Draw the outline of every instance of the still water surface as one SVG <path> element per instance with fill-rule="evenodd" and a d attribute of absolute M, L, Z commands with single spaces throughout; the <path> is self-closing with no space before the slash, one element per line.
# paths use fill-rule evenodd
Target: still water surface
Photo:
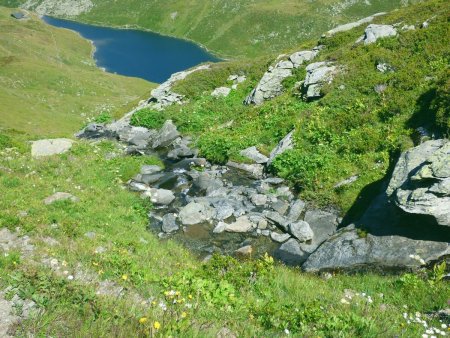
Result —
<path fill-rule="evenodd" d="M 90 25 L 44 16 L 42 20 L 51 25 L 76 31 L 85 38 L 93 41 L 96 48 L 94 56 L 98 67 L 103 67 L 106 71 L 123 75 L 142 78 L 152 82 L 161 83 L 168 79 L 171 74 L 194 66 L 206 61 L 221 61 L 196 44 L 183 40 L 159 35 L 154 33 L 135 30 L 129 30 L 109 28 Z"/>

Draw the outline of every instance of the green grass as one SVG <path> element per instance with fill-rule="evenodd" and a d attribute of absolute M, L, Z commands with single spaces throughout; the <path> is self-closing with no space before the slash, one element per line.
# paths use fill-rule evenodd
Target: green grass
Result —
<path fill-rule="evenodd" d="M 380 191 L 382 179 L 387 175 L 400 152 L 414 145 L 417 140 L 415 129 L 422 126 L 440 136 L 449 135 L 450 112 L 448 106 L 448 66 L 450 57 L 447 15 L 450 8 L 446 1 L 429 1 L 377 18 L 375 22 L 418 26 L 430 17 L 435 17 L 428 28 L 405 32 L 400 31 L 398 37 L 385 39 L 368 46 L 353 44 L 366 28 L 362 27 L 319 41 L 326 46 L 315 61 L 334 60 L 342 67 L 342 71 L 324 91 L 326 95 L 320 101 L 304 102 L 294 84 L 304 78 L 304 68 L 300 68 L 293 76 L 285 81 L 286 93 L 281 96 L 258 107 L 244 106 L 242 102 L 256 84 L 274 58 L 262 57 L 257 59 L 233 61 L 213 65 L 211 70 L 194 73 L 174 86 L 174 91 L 186 95 L 190 100 L 187 105 L 169 107 L 164 114 L 173 119 L 182 132 L 194 135 L 202 155 L 215 162 L 223 163 L 230 159 L 240 160 L 239 151 L 254 144 L 266 155 L 295 126 L 296 147 L 274 161 L 272 171 L 289 180 L 302 197 L 320 206 L 335 205 L 348 219 L 357 218 L 366 207 L 368 202 Z M 226 80 L 229 74 L 247 74 L 248 80 L 226 98 L 213 98 L 209 95 L 214 88 L 229 84 Z M 383 74 L 375 69 L 378 62 L 386 62 L 395 68 L 394 72 Z M 352 185 L 334 189 L 335 184 L 356 174 L 359 179 Z M 374 86 L 385 83 L 388 88 L 381 94 L 376 94 Z M 220 126 L 231 120 L 233 125 L 227 129 Z M 304 43 L 303 48 L 313 48 L 314 42 Z"/>
<path fill-rule="evenodd" d="M 186 0 L 167 1 L 155 0 L 150 1 L 132 0 L 125 2 L 109 0 L 93 0 L 94 6 L 90 12 L 79 15 L 76 20 L 100 25 L 142 28 L 169 35 L 192 40 L 203 45 L 214 52 L 226 57 L 249 56 L 253 57 L 265 53 L 278 53 L 304 41 L 319 38 L 322 33 L 340 24 L 346 23 L 382 11 L 388 11 L 400 7 L 403 1 L 398 0 L 346 1 L 338 0 L 302 1 L 278 0 L 232 0 L 222 1 Z M 0 0 L 0 4 L 14 6 L 25 1 Z M 177 13 L 176 18 L 171 18 L 172 13 Z"/>
<path fill-rule="evenodd" d="M 437 282 L 437 275 L 425 270 L 416 275 L 338 274 L 328 280 L 274 263 L 269 256 L 245 261 L 218 256 L 205 265 L 174 241 L 161 241 L 147 229 L 149 202 L 122 188 L 122 184 L 136 173 L 142 164 L 157 164 L 157 160 L 150 157 L 122 157 L 113 143 L 106 141 L 91 145 L 81 141 L 68 153 L 43 160 L 30 159 L 27 135 L 18 135 L 2 132 L 3 136 L 9 137 L 18 147 L 1 149 L 0 166 L 9 168 L 13 172 L 0 171 L 0 186 L 1 200 L 0 227 L 20 228 L 21 235 L 30 235 L 36 244 L 35 255 L 38 262 L 43 257 L 56 258 L 70 274 L 82 270 L 125 287 L 125 296 L 121 299 L 96 295 L 95 285 L 78 280 L 71 281 L 26 258 L 20 259 L 17 252 L 0 256 L 0 289 L 11 285 L 21 297 L 34 300 L 41 311 L 23 322 L 17 329 L 17 335 L 86 336 L 190 336 L 213 337 L 223 327 L 227 327 L 240 336 L 284 336 L 287 328 L 294 336 L 337 337 L 420 336 L 424 331 L 422 325 L 406 323 L 401 314 L 434 311 L 444 307 L 450 296 L 447 282 Z M 47 206 L 42 200 L 56 191 L 68 191 L 79 198 L 79 203 L 62 202 Z M 347 306 L 341 302 L 347 289 L 372 296 L 373 304 L 361 296 L 355 296 Z M 153 302 L 146 308 L 131 297 L 135 293 Z M 162 311 L 158 304 L 162 301 L 168 306 L 167 311 Z M 57 245 L 49 245 L 45 238 L 56 239 Z M 440 328 L 440 322 L 429 320 L 429 324 Z M 86 238 L 86 232 L 95 232 L 95 238 Z M 159 331 L 153 328 L 155 320 L 161 324 Z M 94 253 L 99 246 L 107 250 L 102 253 Z M 180 293 L 171 296 L 170 289 Z M 28 216 L 18 214 L 25 210 Z"/>
<path fill-rule="evenodd" d="M 19 21 L 10 17 L 11 10 L 0 6 L 0 28 L 2 32 L 0 38 L 0 126 L 40 135 L 55 136 L 65 136 L 72 135 L 89 119 L 106 112 L 116 117 L 124 113 L 140 99 L 147 96 L 153 85 L 141 79 L 129 78 L 106 73 L 97 68 L 91 55 L 92 47 L 90 43 L 71 31 L 50 27 L 34 16 L 28 21 Z"/>

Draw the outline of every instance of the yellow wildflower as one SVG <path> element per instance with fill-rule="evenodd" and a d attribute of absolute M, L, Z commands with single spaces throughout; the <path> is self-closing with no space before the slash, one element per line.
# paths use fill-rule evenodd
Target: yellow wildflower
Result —
<path fill-rule="evenodd" d="M 186 312 L 182 312 L 181 314 L 181 318 L 186 318 L 187 317 L 187 313 Z"/>
<path fill-rule="evenodd" d="M 161 324 L 157 321 L 155 321 L 153 325 L 154 329 L 159 330 L 161 326 Z"/>
<path fill-rule="evenodd" d="M 188 297 L 190 300 L 191 298 L 192 300 L 193 296 L 189 294 Z"/>
<path fill-rule="evenodd" d="M 148 318 L 144 317 L 143 317 L 139 319 L 139 323 L 141 324 L 145 324 L 148 320 Z"/>
<path fill-rule="evenodd" d="M 125 274 L 123 275 L 122 276 L 122 280 L 127 281 L 128 280 L 128 276 Z"/>

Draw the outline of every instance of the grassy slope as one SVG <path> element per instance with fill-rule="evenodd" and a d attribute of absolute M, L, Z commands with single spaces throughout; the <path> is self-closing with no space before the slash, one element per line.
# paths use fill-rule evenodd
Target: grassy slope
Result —
<path fill-rule="evenodd" d="M 226 326 L 241 337 L 267 336 L 276 337 L 285 336 L 285 328 L 296 336 L 327 337 L 411 337 L 420 336 L 425 331 L 421 324 L 407 325 L 401 313 L 430 312 L 444 307 L 450 295 L 447 283 L 433 283 L 435 276 L 424 271 L 419 275 L 383 276 L 374 274 L 336 275 L 329 280 L 274 264 L 269 259 L 242 261 L 219 257 L 206 265 L 199 264 L 191 254 L 172 241 L 161 241 L 146 230 L 148 202 L 122 188 L 121 184 L 134 175 L 140 165 L 156 163 L 154 159 L 146 157 L 110 157 L 117 149 L 109 141 L 90 145 L 81 140 L 69 153 L 43 160 L 31 160 L 26 136 L 10 136 L 16 144 L 16 149 L 5 149 L 5 143 L 0 148 L 0 168 L 9 168 L 12 172 L 0 171 L 0 227 L 20 228 L 21 234 L 30 236 L 35 240 L 37 261 L 46 256 L 66 263 L 60 268 L 76 275 L 82 270 L 94 273 L 100 279 L 106 279 L 125 287 L 124 299 L 95 295 L 95 285 L 55 276 L 51 271 L 25 259 L 21 260 L 16 252 L 0 256 L 0 291 L 10 284 L 22 297 L 35 300 L 41 312 L 32 316 L 17 328 L 17 335 L 99 337 L 103 336 L 132 337 L 154 336 L 215 337 L 220 328 Z M 47 206 L 41 201 L 55 191 L 68 191 L 81 199 L 78 203 L 63 202 Z M 373 297 L 373 303 L 368 303 L 367 298 L 355 296 L 350 305 L 340 303 L 347 288 Z M 147 310 L 132 298 L 133 291 L 139 293 L 144 299 L 151 298 L 153 303 Z M 181 296 L 164 295 L 169 290 L 179 291 Z M 164 313 L 158 305 L 162 300 L 169 309 Z M 158 331 L 151 328 L 156 320 L 162 325 Z M 428 324 L 440 328 L 440 322 L 428 320 Z M 94 232 L 96 237 L 86 238 L 86 232 Z M 102 253 L 94 253 L 101 246 L 107 250 Z M 140 318 L 146 318 L 147 322 L 140 324 Z M 173 298 L 179 302 L 173 305 Z"/>
<path fill-rule="evenodd" d="M 327 47 L 315 61 L 334 60 L 344 69 L 324 91 L 328 93 L 318 102 L 303 102 L 293 84 L 304 79 L 304 68 L 299 69 L 294 76 L 285 81 L 286 94 L 259 107 L 244 106 L 242 102 L 257 82 L 274 57 L 215 64 L 212 70 L 195 73 L 176 85 L 174 90 L 188 96 L 191 100 L 186 106 L 169 107 L 163 115 L 171 117 L 184 132 L 198 136 L 198 145 L 203 155 L 217 162 L 224 162 L 230 159 L 244 160 L 238 156 L 240 150 L 255 145 L 263 152 L 268 153 L 284 135 L 295 127 L 297 140 L 295 149 L 280 157 L 274 164 L 274 170 L 291 181 L 299 190 L 303 197 L 322 205 L 335 205 L 352 216 L 356 216 L 379 189 L 380 180 L 387 174 L 399 151 L 412 146 L 415 138 L 414 129 L 421 126 L 442 135 L 449 133 L 450 117 L 448 106 L 448 70 L 450 38 L 447 17 L 450 6 L 444 1 L 429 1 L 376 19 L 380 23 L 393 23 L 412 24 L 417 27 L 428 18 L 435 17 L 428 28 L 400 32 L 399 37 L 383 40 L 368 46 L 353 44 L 366 28 L 362 27 L 320 41 Z M 216 99 L 209 95 L 214 88 L 225 85 L 228 74 L 241 73 L 248 75 L 248 80 L 228 97 Z M 332 189 L 335 184 L 354 175 L 359 175 L 358 181 L 351 185 L 340 189 Z M 395 68 L 395 72 L 383 74 L 375 69 L 378 62 L 386 62 Z M 376 94 L 374 86 L 386 83 L 387 89 L 381 94 Z M 235 123 L 229 128 L 217 128 L 232 119 Z M 296 49 L 314 47 L 312 42 Z"/>
<path fill-rule="evenodd" d="M 129 105 L 148 94 L 153 85 L 141 79 L 128 78 L 106 73 L 97 68 L 91 56 L 92 48 L 91 44 L 74 33 L 67 30 L 53 28 L 45 24 L 35 17 L 26 21 L 19 21 L 10 17 L 11 9 L 0 8 L 0 83 L 0 127 L 6 127 L 42 135 L 60 136 L 73 134 L 87 119 L 106 111 L 113 115 L 123 113 Z"/>
<path fill-rule="evenodd" d="M 374 0 L 369 2 L 362 0 L 347 1 L 325 0 L 314 1 L 268 0 L 238 0 L 216 1 L 192 0 L 153 1 L 131 0 L 126 2 L 110 0 L 94 0 L 95 7 L 88 13 L 78 16 L 78 20 L 104 25 L 123 26 L 130 25 L 196 41 L 223 56 L 253 56 L 269 52 L 277 52 L 312 38 L 318 38 L 321 33 L 337 25 L 378 12 L 391 10 L 400 6 L 401 0 Z M 12 0 L 0 0 L 0 4 L 8 5 Z M 171 14 L 177 12 L 176 19 L 171 19 Z"/>

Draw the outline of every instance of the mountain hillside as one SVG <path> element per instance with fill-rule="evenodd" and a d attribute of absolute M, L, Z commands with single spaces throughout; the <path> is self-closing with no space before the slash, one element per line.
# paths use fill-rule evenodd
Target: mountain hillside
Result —
<path fill-rule="evenodd" d="M 97 68 L 92 57 L 92 45 L 78 35 L 70 31 L 49 26 L 34 16 L 26 20 L 16 20 L 11 17 L 12 10 L 0 6 L 0 25 L 2 33 L 0 37 L 0 127 L 11 128 L 31 133 L 64 136 L 73 134 L 82 123 L 102 113 L 118 116 L 135 104 L 142 97 L 148 94 L 153 85 L 143 80 L 124 77 L 104 72 Z"/>
<path fill-rule="evenodd" d="M 222 56 L 230 57 L 245 56 L 253 56 L 268 52 L 278 52 L 307 40 L 319 37 L 321 33 L 341 24 L 379 12 L 388 11 L 416 1 L 384 0 L 356 0 L 344 1 L 340 0 L 298 1 L 238 0 L 216 1 L 188 0 L 162 1 L 158 0 L 146 1 L 137 0 L 123 1 L 103 0 L 65 1 L 43 0 L 33 1 L 1 0 L 0 5 L 13 6 L 22 5 L 26 8 L 35 10 L 43 14 L 53 15 L 101 25 L 128 27 L 137 27 L 192 40 L 203 45 Z"/>

